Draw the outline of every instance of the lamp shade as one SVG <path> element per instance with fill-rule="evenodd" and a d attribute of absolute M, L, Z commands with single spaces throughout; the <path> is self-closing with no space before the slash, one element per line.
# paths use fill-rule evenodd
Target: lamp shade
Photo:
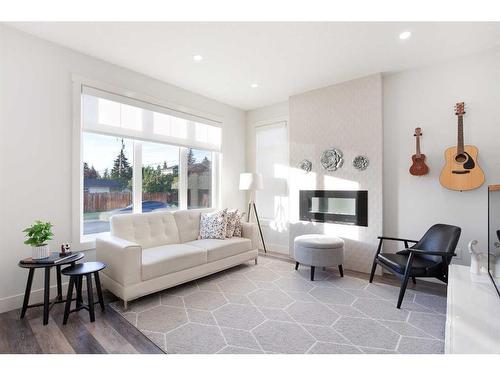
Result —
<path fill-rule="evenodd" d="M 263 179 L 261 174 L 255 173 L 241 173 L 240 175 L 239 188 L 241 190 L 261 190 L 263 187 Z"/>

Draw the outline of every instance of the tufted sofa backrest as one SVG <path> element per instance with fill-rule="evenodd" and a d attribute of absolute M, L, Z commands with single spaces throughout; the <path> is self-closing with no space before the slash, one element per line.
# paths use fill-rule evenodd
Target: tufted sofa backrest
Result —
<path fill-rule="evenodd" d="M 111 235 L 139 244 L 144 248 L 149 248 L 169 244 L 180 243 L 179 232 L 173 213 L 164 211 L 147 213 L 114 215 L 111 219 Z"/>
<path fill-rule="evenodd" d="M 185 210 L 175 211 L 173 214 L 179 230 L 180 242 L 183 243 L 196 240 L 198 238 L 200 227 L 200 217 L 202 212 L 212 212 L 216 209 L 193 209 L 191 210 Z"/>

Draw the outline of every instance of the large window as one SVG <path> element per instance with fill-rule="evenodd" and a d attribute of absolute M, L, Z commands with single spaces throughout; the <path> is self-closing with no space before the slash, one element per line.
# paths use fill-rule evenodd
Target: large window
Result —
<path fill-rule="evenodd" d="M 175 111 L 166 107 L 88 87 L 81 85 L 80 164 L 81 172 L 79 178 L 80 242 L 92 241 L 94 235 L 109 231 L 111 216 L 127 213 L 212 207 L 216 205 L 217 176 L 221 134 L 220 124 L 206 118 Z"/>

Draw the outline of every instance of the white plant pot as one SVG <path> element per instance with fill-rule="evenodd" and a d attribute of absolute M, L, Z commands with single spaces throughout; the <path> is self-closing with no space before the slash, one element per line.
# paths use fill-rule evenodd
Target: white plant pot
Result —
<path fill-rule="evenodd" d="M 38 246 L 32 246 L 32 259 L 41 259 L 49 257 L 49 246 L 47 243 L 46 245 Z"/>

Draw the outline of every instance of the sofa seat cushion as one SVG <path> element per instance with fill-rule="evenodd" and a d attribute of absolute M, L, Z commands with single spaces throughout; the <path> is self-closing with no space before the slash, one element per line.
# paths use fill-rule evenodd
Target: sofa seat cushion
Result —
<path fill-rule="evenodd" d="M 200 248 L 207 250 L 207 261 L 211 262 L 246 252 L 252 250 L 252 244 L 250 239 L 244 238 L 233 237 L 233 238 L 223 240 L 217 239 L 202 239 L 188 242 L 186 245 L 194 246 Z"/>
<path fill-rule="evenodd" d="M 200 247 L 183 244 L 171 244 L 145 249 L 142 252 L 142 279 L 143 281 L 155 278 L 171 273 L 197 266 L 207 263 L 207 251 Z"/>

